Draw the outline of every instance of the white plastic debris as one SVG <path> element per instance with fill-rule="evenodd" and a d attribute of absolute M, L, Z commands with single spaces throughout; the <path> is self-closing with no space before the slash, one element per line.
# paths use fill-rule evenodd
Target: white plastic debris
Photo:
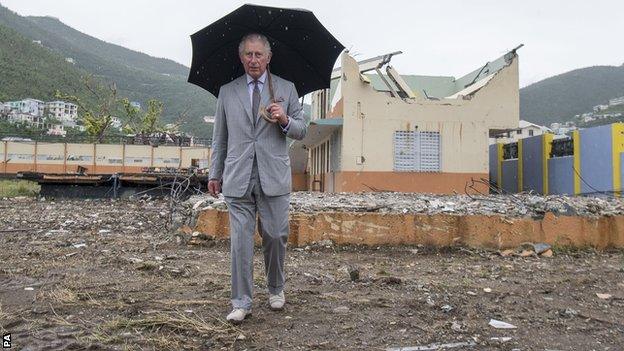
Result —
<path fill-rule="evenodd" d="M 495 341 L 506 342 L 511 340 L 513 338 L 511 337 L 491 337 L 490 340 Z"/>
<path fill-rule="evenodd" d="M 489 324 L 491 326 L 497 329 L 514 329 L 518 328 L 516 326 L 506 322 L 494 319 L 490 319 Z"/>
<path fill-rule="evenodd" d="M 428 345 L 416 346 L 405 347 L 391 348 L 387 348 L 386 351 L 433 351 L 450 349 L 455 348 L 461 348 L 463 349 L 467 347 L 471 347 L 477 345 L 473 340 L 468 342 L 464 342 L 448 343 L 443 344 L 439 343 L 433 343 Z"/>

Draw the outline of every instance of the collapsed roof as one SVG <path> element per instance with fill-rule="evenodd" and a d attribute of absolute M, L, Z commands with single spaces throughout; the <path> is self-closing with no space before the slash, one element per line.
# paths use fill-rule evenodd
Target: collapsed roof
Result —
<path fill-rule="evenodd" d="M 455 99 L 461 96 L 467 96 L 474 93 L 482 87 L 501 70 L 511 64 L 516 55 L 516 51 L 524 45 L 520 45 L 502 56 L 459 78 L 448 76 L 400 75 L 389 65 L 386 69 L 387 74 L 383 74 L 379 69 L 390 62 L 391 56 L 403 53 L 399 51 L 358 62 L 363 80 L 368 82 L 375 90 L 405 97 L 412 95 L 417 95 L 429 99 Z M 330 101 L 338 100 L 334 96 L 338 86 L 338 80 L 342 68 L 336 68 L 332 77 L 330 92 Z M 378 73 L 364 73 L 374 70 Z"/>

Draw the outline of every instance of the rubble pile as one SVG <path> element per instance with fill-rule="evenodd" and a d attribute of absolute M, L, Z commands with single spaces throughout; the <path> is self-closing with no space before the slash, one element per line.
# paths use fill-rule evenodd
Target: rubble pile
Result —
<path fill-rule="evenodd" d="M 124 234 L 165 233 L 170 214 L 167 200 L 138 199 L 133 201 L 120 201 L 104 199 L 98 200 L 85 199 L 57 200 L 25 198 L 8 199 L 0 201 L 0 228 L 7 233 L 16 233 L 23 232 L 36 233 L 51 239 L 82 236 L 80 235 L 89 234 L 96 238 L 101 238 Z M 69 242 L 65 245 L 71 246 Z"/>
<path fill-rule="evenodd" d="M 311 213 L 327 211 L 338 212 L 416 213 L 421 214 L 482 215 L 500 215 L 513 218 L 526 217 L 541 218 L 546 212 L 551 212 L 556 215 L 577 216 L 609 216 L 624 215 L 624 200 L 612 196 L 596 197 L 566 196 L 556 195 L 545 196 L 529 194 L 497 195 L 442 195 L 411 193 L 383 192 L 367 193 L 331 193 L 309 192 L 294 192 L 291 197 L 291 212 Z M 207 209 L 227 210 L 227 206 L 222 197 L 216 199 L 209 196 L 193 196 L 186 203 L 188 215 Z"/>

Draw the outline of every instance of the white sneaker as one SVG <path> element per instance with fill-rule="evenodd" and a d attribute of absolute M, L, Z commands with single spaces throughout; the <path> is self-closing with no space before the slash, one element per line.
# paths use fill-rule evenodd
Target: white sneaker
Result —
<path fill-rule="evenodd" d="M 276 295 L 269 294 L 269 300 L 270 308 L 275 311 L 278 311 L 283 309 L 284 308 L 285 300 L 284 292 L 283 291 Z"/>
<path fill-rule="evenodd" d="M 240 308 L 235 308 L 231 313 L 227 315 L 226 320 L 234 324 L 238 324 L 240 323 L 249 316 L 251 316 L 251 310 L 248 310 Z"/>

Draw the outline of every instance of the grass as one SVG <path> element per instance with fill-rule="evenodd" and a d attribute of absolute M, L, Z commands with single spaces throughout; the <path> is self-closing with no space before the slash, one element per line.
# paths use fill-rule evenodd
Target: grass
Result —
<path fill-rule="evenodd" d="M 16 197 L 20 196 L 33 197 L 38 195 L 40 190 L 40 186 L 34 182 L 22 180 L 0 180 L 0 198 L 7 198 Z"/>

